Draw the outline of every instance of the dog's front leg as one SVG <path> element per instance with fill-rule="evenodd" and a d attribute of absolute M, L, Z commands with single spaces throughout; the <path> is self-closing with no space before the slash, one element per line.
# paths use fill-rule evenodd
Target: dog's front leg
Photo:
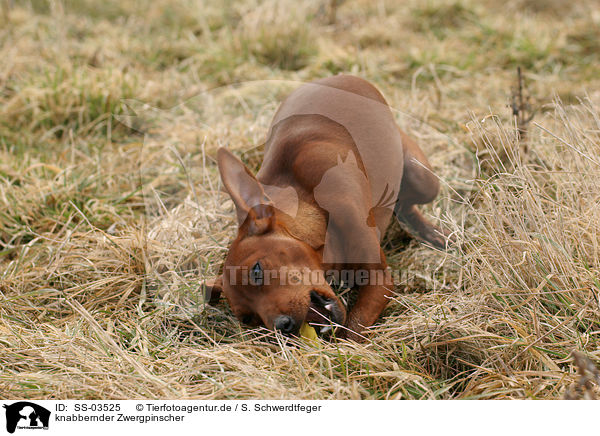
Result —
<path fill-rule="evenodd" d="M 394 290 L 392 275 L 390 270 L 385 266 L 381 269 L 369 270 L 368 283 L 358 287 L 358 297 L 348 316 L 347 320 L 346 327 L 340 336 L 359 342 L 364 340 L 362 333 L 364 329 L 374 324 L 386 306 L 389 302 Z"/>

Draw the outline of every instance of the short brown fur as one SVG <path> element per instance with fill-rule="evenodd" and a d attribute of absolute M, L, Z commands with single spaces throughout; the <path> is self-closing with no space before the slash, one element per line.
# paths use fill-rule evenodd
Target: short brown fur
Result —
<path fill-rule="evenodd" d="M 425 156 L 416 143 L 400 131 L 384 98 L 374 86 L 361 78 L 339 75 L 301 86 L 282 103 L 273 120 L 265 147 L 263 164 L 256 177 L 226 149 L 219 149 L 218 161 L 222 179 L 236 206 L 239 230 L 224 262 L 223 275 L 208 287 L 213 303 L 223 291 L 237 317 L 245 323 L 279 329 L 282 317 L 290 328 L 289 333 L 296 333 L 302 322 L 315 318 L 311 313 L 311 292 L 331 303 L 331 321 L 345 326 L 335 334 L 357 340 L 363 339 L 361 333 L 375 322 L 393 294 L 394 286 L 380 243 L 393 213 L 414 236 L 440 248 L 446 245 L 446 235 L 422 216 L 415 205 L 431 202 L 438 194 L 439 182 Z M 310 271 L 322 278 L 327 270 L 365 270 L 384 278 L 379 282 L 358 286 L 358 299 L 347 315 L 344 305 L 326 282 L 294 284 L 278 279 L 258 285 L 242 284 L 241 269 L 250 270 L 258 264 L 264 271 L 284 268 Z"/>

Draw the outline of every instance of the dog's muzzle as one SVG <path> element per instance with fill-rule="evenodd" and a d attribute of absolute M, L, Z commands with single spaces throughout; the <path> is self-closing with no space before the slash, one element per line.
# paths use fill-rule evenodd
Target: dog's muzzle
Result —
<path fill-rule="evenodd" d="M 343 325 L 346 315 L 345 309 L 341 304 L 339 300 L 335 298 L 327 298 L 318 292 L 313 290 L 310 294 L 310 299 L 311 301 L 305 321 L 314 326 L 320 334 L 325 334 L 329 332 L 337 325 Z"/>

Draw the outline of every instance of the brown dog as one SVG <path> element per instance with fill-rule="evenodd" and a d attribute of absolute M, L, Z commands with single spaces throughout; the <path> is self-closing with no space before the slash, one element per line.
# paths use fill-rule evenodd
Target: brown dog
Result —
<path fill-rule="evenodd" d="M 332 326 L 343 326 L 336 335 L 359 340 L 361 331 L 375 322 L 393 294 L 393 283 L 380 242 L 393 214 L 418 238 L 440 248 L 445 247 L 446 235 L 422 216 L 415 205 L 431 202 L 438 195 L 439 183 L 426 158 L 415 142 L 400 131 L 384 98 L 374 86 L 361 78 L 339 75 L 301 86 L 282 103 L 273 120 L 265 147 L 263 165 L 255 178 L 234 154 L 222 148 L 218 151 L 218 163 L 222 180 L 236 207 L 239 230 L 224 262 L 222 274 L 208 289 L 213 303 L 223 291 L 234 313 L 243 323 L 277 329 L 287 334 L 296 334 L 303 322 L 308 322 L 324 333 Z M 327 279 L 331 277 L 358 288 L 358 299 L 346 317 L 345 305 L 335 294 Z"/>

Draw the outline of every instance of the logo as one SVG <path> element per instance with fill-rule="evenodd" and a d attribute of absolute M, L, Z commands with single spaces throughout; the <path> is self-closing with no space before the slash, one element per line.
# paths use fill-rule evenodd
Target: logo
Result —
<path fill-rule="evenodd" d="M 43 407 L 31 402 L 22 401 L 8 405 L 4 405 L 6 416 L 6 428 L 9 433 L 14 433 L 16 429 L 48 429 L 51 412 Z"/>

